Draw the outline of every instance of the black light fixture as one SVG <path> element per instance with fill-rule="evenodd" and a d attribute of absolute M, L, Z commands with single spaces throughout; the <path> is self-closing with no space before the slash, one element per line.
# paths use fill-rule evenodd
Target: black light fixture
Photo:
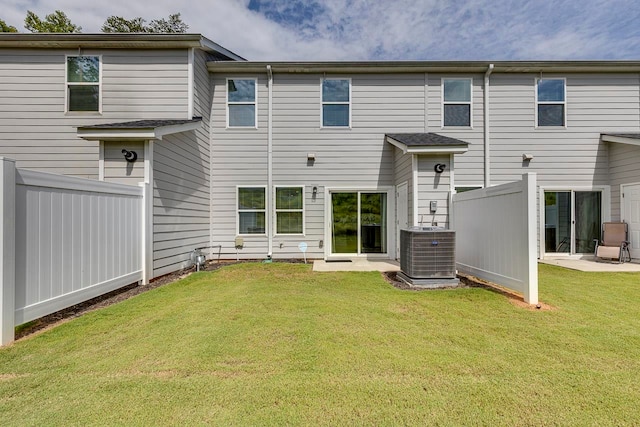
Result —
<path fill-rule="evenodd" d="M 434 168 L 435 173 L 439 174 L 443 173 L 447 165 L 439 163 L 435 165 Z"/>
<path fill-rule="evenodd" d="M 137 160 L 137 154 L 135 151 L 131 151 L 124 149 L 123 148 L 122 153 L 127 162 L 133 163 L 134 162 Z"/>

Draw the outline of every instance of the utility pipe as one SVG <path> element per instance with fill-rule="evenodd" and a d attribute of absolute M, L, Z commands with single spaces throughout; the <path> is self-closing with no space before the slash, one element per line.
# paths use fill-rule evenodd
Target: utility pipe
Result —
<path fill-rule="evenodd" d="M 487 188 L 491 185 L 490 180 L 490 131 L 489 102 L 490 80 L 490 76 L 494 68 L 494 64 L 490 63 L 484 77 L 484 187 Z"/>
<path fill-rule="evenodd" d="M 272 154 L 272 138 L 273 134 L 272 129 L 272 97 L 273 75 L 271 65 L 267 65 L 266 67 L 268 78 L 268 118 L 267 165 L 267 178 L 268 182 L 267 191 L 267 224 L 268 246 L 268 251 L 267 258 L 272 259 L 273 233 L 274 228 L 273 225 L 273 188 Z"/>

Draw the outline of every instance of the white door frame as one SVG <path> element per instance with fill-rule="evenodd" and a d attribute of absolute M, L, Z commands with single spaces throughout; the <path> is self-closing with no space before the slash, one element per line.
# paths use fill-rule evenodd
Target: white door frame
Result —
<path fill-rule="evenodd" d="M 395 199 L 395 186 L 368 187 L 364 186 L 362 187 L 325 187 L 325 193 L 324 197 L 325 203 L 325 237 L 324 254 L 325 260 L 354 258 L 359 259 L 396 259 L 395 226 L 394 228 L 396 214 Z M 355 255 L 347 254 L 343 255 L 331 253 L 332 243 L 331 229 L 332 217 L 332 205 L 331 192 L 374 192 L 387 194 L 387 253 L 383 254 L 365 254 Z"/>
<path fill-rule="evenodd" d="M 546 257 L 581 257 L 586 254 L 575 254 L 571 252 L 573 250 L 575 211 L 574 192 L 587 191 L 601 191 L 602 195 L 601 202 L 601 221 L 606 222 L 610 221 L 611 215 L 611 197 L 609 185 L 596 185 L 594 186 L 539 186 L 539 203 L 539 258 L 543 259 Z M 569 253 L 564 253 L 546 252 L 545 229 L 545 191 L 571 192 L 572 207 L 571 208 L 571 248 Z"/>
<path fill-rule="evenodd" d="M 626 202 L 624 195 L 625 191 L 629 191 L 625 187 L 640 186 L 640 182 L 636 182 L 632 183 L 620 184 L 620 219 L 628 224 L 630 223 L 629 219 L 626 214 L 626 206 L 625 202 Z M 629 246 L 630 253 L 632 257 L 639 258 L 640 256 L 640 251 L 634 254 L 633 247 L 633 241 Z M 629 229 L 628 239 L 631 241 L 632 237 Z"/>

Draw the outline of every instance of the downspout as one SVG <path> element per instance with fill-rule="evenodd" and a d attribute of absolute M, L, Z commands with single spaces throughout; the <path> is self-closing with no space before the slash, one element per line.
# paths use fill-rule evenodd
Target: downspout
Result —
<path fill-rule="evenodd" d="M 494 64 L 490 64 L 484 76 L 484 187 L 487 188 L 491 185 L 490 180 L 490 131 L 489 102 L 490 80 L 490 76 L 492 73 L 494 68 Z"/>
<path fill-rule="evenodd" d="M 273 236 L 273 211 L 273 181 L 272 158 L 273 154 L 272 149 L 272 138 L 273 134 L 272 129 L 272 95 L 273 75 L 271 65 L 266 66 L 268 78 L 268 124 L 267 169 L 267 178 L 268 182 L 267 191 L 267 224 L 268 246 L 267 260 L 272 258 Z"/>

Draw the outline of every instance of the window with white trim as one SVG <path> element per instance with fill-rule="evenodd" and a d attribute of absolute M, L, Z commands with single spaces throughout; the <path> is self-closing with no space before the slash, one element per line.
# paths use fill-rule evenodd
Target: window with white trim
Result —
<path fill-rule="evenodd" d="M 323 127 L 348 127 L 352 124 L 350 123 L 351 111 L 351 99 L 350 95 L 351 89 L 351 79 L 333 79 L 323 79 L 321 84 L 322 92 L 322 108 L 321 112 L 322 116 L 321 122 Z"/>
<path fill-rule="evenodd" d="M 276 226 L 276 234 L 304 234 L 304 187 L 296 186 L 290 187 L 275 187 L 275 204 Z"/>
<path fill-rule="evenodd" d="M 265 234 L 266 230 L 266 206 L 265 187 L 238 187 L 237 191 L 238 227 L 238 234 Z"/>
<path fill-rule="evenodd" d="M 471 114 L 472 108 L 472 79 L 468 78 L 445 78 L 442 80 L 443 92 L 443 112 L 442 127 L 470 127 L 472 124 Z"/>
<path fill-rule="evenodd" d="M 537 127 L 554 126 L 564 127 L 566 123 L 566 84 L 565 79 L 554 78 L 546 79 L 536 79 L 536 107 Z"/>
<path fill-rule="evenodd" d="M 227 78 L 227 127 L 257 127 L 257 103 L 256 98 L 257 83 L 256 79 L 247 79 Z"/>
<path fill-rule="evenodd" d="M 72 112 L 100 112 L 100 105 L 101 101 L 100 90 L 100 56 L 66 56 L 67 111 Z"/>

